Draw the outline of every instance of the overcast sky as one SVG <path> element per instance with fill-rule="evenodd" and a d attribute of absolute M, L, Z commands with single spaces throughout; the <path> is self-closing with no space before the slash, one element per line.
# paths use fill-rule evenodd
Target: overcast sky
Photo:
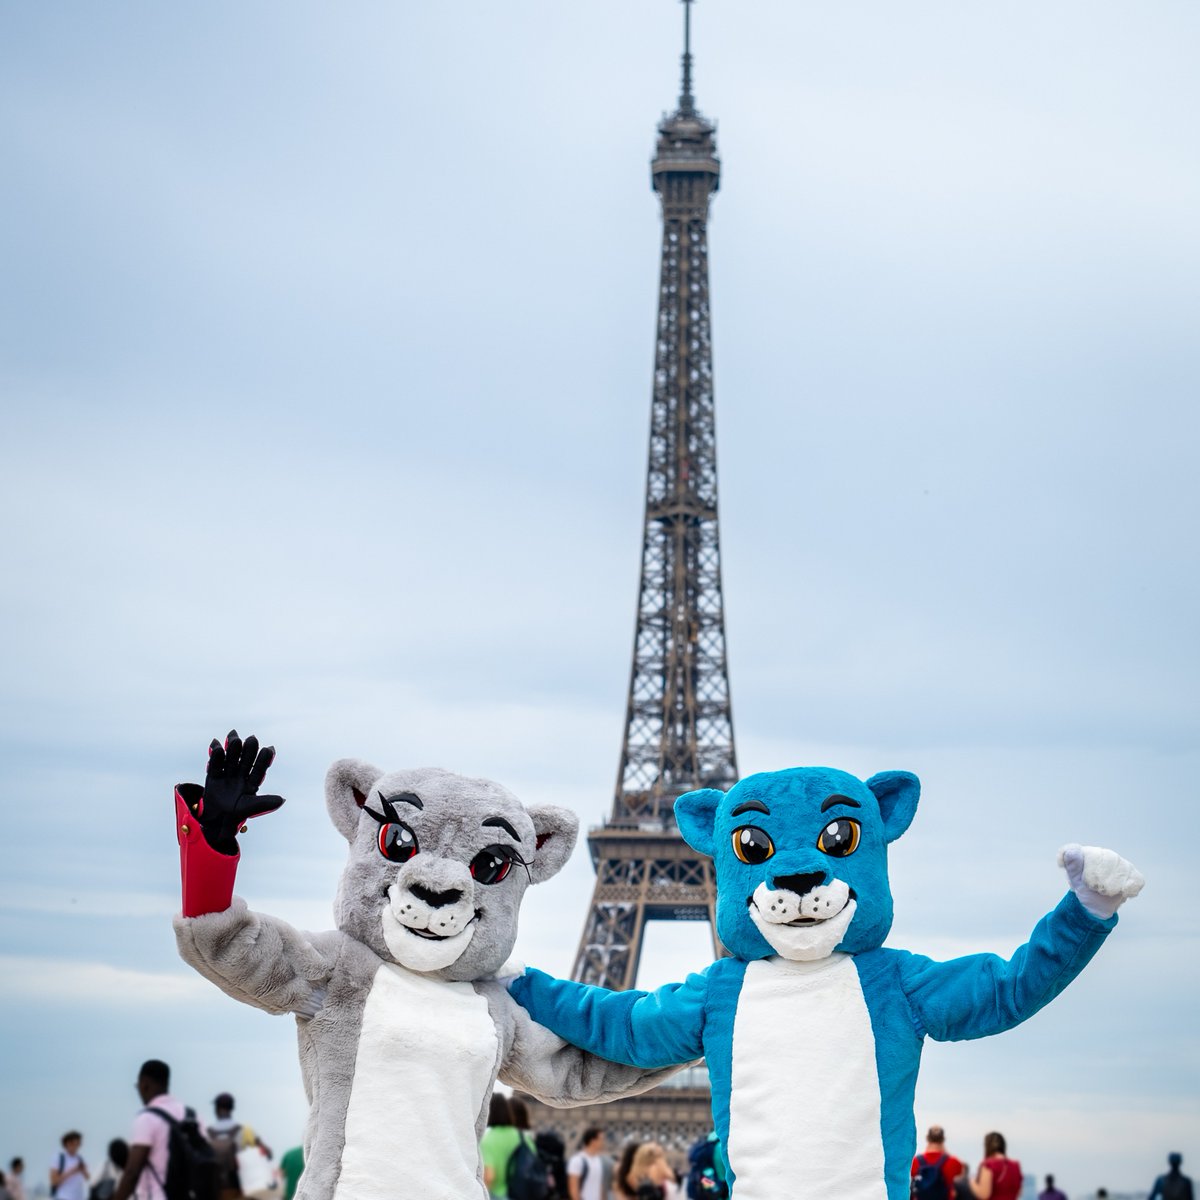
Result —
<path fill-rule="evenodd" d="M 290 802 L 247 835 L 238 889 L 253 906 L 311 928 L 328 926 L 342 850 L 320 798 L 327 763 L 354 754 L 391 768 L 432 764 L 498 778 L 530 801 L 566 802 L 594 825 L 610 806 L 629 668 L 640 543 L 659 230 L 648 169 L 657 118 L 677 97 L 680 7 L 668 0 L 581 4 L 25 4 L 0 9 L 0 392 L 4 405 L 0 803 L 6 832 L 0 888 L 0 1159 L 23 1153 L 40 1179 L 65 1128 L 84 1129 L 86 1158 L 129 1127 L 138 1062 L 166 1057 L 181 1097 L 202 1107 L 224 1088 L 278 1149 L 299 1140 L 304 1109 L 291 1025 L 237 1005 L 179 964 L 168 922 L 179 892 L 170 785 L 201 774 L 207 740 L 235 725 L 279 747 L 272 783 Z M 1149 883 L 1082 979 L 1033 1022 L 998 1039 L 928 1049 L 916 1109 L 974 1164 L 984 1131 L 998 1127 L 1029 1171 L 1054 1171 L 1070 1195 L 1148 1187 L 1171 1148 L 1200 1166 L 1200 927 L 1195 904 L 1198 420 L 1200 10 L 1191 0 L 812 4 L 704 0 L 695 11 L 696 97 L 718 124 L 723 175 L 710 226 L 724 574 L 735 725 L 742 772 L 811 763 L 917 772 L 926 791 L 914 826 L 892 850 L 896 945 L 935 955 L 1015 948 L 1065 888 L 1053 855 L 1067 839 L 1113 846 L 1139 864 Z M 569 972 L 593 883 L 582 845 L 563 874 L 528 895 L 518 948 L 529 963 Z M 704 927 L 652 925 L 641 982 L 663 982 L 709 961 Z"/>

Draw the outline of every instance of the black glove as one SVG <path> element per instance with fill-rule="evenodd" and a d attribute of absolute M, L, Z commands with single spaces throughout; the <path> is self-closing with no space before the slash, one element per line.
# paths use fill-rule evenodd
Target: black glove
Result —
<path fill-rule="evenodd" d="M 258 796 L 257 792 L 275 756 L 274 747 L 259 748 L 257 737 L 250 736 L 243 743 L 235 730 L 231 730 L 223 747 L 217 739 L 210 744 L 208 766 L 198 816 L 203 835 L 213 849 L 228 856 L 239 853 L 236 837 L 247 819 L 277 810 L 284 802 L 284 798 L 277 795 Z"/>

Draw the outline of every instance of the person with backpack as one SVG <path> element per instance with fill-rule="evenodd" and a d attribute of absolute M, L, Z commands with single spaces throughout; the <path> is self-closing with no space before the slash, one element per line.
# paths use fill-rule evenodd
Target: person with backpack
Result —
<path fill-rule="evenodd" d="M 531 1130 L 527 1104 L 521 1097 L 514 1095 L 509 1098 L 510 1117 L 519 1139 L 508 1159 L 506 1170 L 508 1200 L 550 1200 L 555 1190 L 555 1182 L 550 1162 L 543 1157 Z"/>
<path fill-rule="evenodd" d="M 965 1171 L 964 1164 L 945 1150 L 945 1131 L 941 1126 L 933 1125 L 927 1133 L 925 1150 L 914 1157 L 911 1166 L 911 1193 L 914 1200 L 955 1200 L 957 1192 L 956 1181 Z"/>
<path fill-rule="evenodd" d="M 1169 1172 L 1156 1179 L 1147 1200 L 1194 1200 L 1193 1180 L 1181 1172 L 1182 1155 L 1177 1152 L 1173 1152 L 1168 1155 Z"/>
<path fill-rule="evenodd" d="M 233 1118 L 235 1099 L 229 1092 L 221 1092 L 213 1100 L 215 1119 L 207 1125 L 207 1137 L 213 1149 L 217 1167 L 217 1184 L 219 1200 L 234 1200 L 244 1194 L 239 1168 L 239 1155 L 244 1151 L 256 1147 L 269 1161 L 273 1156 L 271 1151 L 250 1126 Z"/>
<path fill-rule="evenodd" d="M 50 1166 L 51 1200 L 86 1200 L 89 1173 L 86 1164 L 79 1154 L 83 1139 L 82 1134 L 73 1130 L 63 1135 L 61 1142 L 62 1148 Z"/>
<path fill-rule="evenodd" d="M 689 1169 L 686 1181 L 686 1195 L 689 1200 L 725 1200 L 730 1195 L 719 1136 L 713 1129 L 690 1148 L 688 1156 Z"/>
<path fill-rule="evenodd" d="M 144 1107 L 135 1117 L 129 1142 L 129 1157 L 113 1195 L 113 1200 L 206 1200 L 215 1200 L 212 1152 L 200 1131 L 194 1113 L 169 1094 L 170 1068 L 164 1061 L 151 1059 L 143 1063 L 139 1071 L 136 1087 Z"/>

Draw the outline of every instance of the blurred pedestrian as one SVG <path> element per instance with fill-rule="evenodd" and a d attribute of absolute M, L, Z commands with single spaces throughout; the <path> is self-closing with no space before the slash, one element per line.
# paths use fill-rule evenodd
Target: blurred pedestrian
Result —
<path fill-rule="evenodd" d="M 166 1200 L 165 1188 L 169 1151 L 169 1140 L 172 1122 L 182 1121 L 186 1114 L 184 1105 L 169 1094 L 170 1068 L 164 1061 L 152 1059 L 142 1063 L 135 1086 L 144 1107 L 135 1117 L 132 1126 L 128 1159 L 113 1195 L 113 1200 L 129 1200 L 130 1195 L 139 1200 Z"/>
<path fill-rule="evenodd" d="M 1068 1196 L 1055 1186 L 1055 1179 L 1053 1175 L 1047 1175 L 1045 1178 L 1045 1187 L 1041 1193 L 1039 1193 L 1038 1200 L 1068 1200 Z"/>
<path fill-rule="evenodd" d="M 946 1150 L 944 1129 L 937 1124 L 928 1129 L 924 1151 L 914 1157 L 909 1171 L 912 1178 L 911 1192 L 915 1200 L 956 1200 L 956 1182 L 964 1171 L 964 1164 Z"/>
<path fill-rule="evenodd" d="M 10 1160 L 9 1170 L 6 1174 L 6 1188 L 12 1200 L 26 1200 L 26 1194 L 24 1186 L 24 1160 L 20 1157 L 15 1157 Z"/>
<path fill-rule="evenodd" d="M 84 1138 L 79 1131 L 68 1131 L 61 1140 L 62 1149 L 52 1162 L 50 1169 L 50 1183 L 52 1200 L 86 1200 L 89 1175 L 86 1164 L 79 1153 Z"/>
<path fill-rule="evenodd" d="M 302 1146 L 296 1146 L 285 1152 L 280 1159 L 280 1168 L 284 1181 L 284 1195 L 283 1200 L 293 1200 L 304 1165 Z"/>
<path fill-rule="evenodd" d="M 480 1144 L 480 1154 L 483 1165 L 484 1182 L 491 1197 L 507 1197 L 507 1174 L 508 1162 L 520 1139 L 520 1133 L 514 1124 L 509 1098 L 501 1093 L 493 1093 L 490 1101 L 487 1126 Z"/>
<path fill-rule="evenodd" d="M 618 1200 L 634 1200 L 635 1187 L 630 1180 L 630 1173 L 635 1155 L 642 1143 L 635 1141 L 629 1141 L 623 1148 L 614 1171 L 612 1182 L 612 1190 Z"/>
<path fill-rule="evenodd" d="M 1156 1179 L 1147 1200 L 1193 1200 L 1194 1193 L 1192 1179 L 1181 1172 L 1182 1155 L 1177 1152 L 1173 1152 L 1168 1155 L 1169 1172 Z"/>
<path fill-rule="evenodd" d="M 632 1187 L 632 1195 L 638 1200 L 680 1200 L 680 1191 L 677 1178 L 667 1159 L 665 1151 L 661 1145 L 655 1142 L 647 1142 L 638 1146 L 629 1169 L 627 1187 Z"/>
<path fill-rule="evenodd" d="M 971 1181 L 970 1187 L 975 1200 L 1015 1200 L 1022 1188 L 1023 1180 L 1020 1162 L 1007 1157 L 1006 1142 L 1002 1134 L 993 1131 L 985 1135 L 983 1149 L 984 1158 L 978 1167 L 975 1179 Z"/>
<path fill-rule="evenodd" d="M 567 1179 L 569 1200 L 609 1200 L 612 1176 L 612 1163 L 606 1152 L 606 1137 L 603 1128 L 592 1126 L 584 1131 L 581 1141 L 581 1149 L 567 1163 Z"/>
<path fill-rule="evenodd" d="M 239 1154 L 256 1147 L 268 1160 L 272 1158 L 272 1151 L 257 1135 L 252 1127 L 234 1118 L 235 1098 L 229 1092 L 222 1092 L 213 1099 L 214 1119 L 208 1124 L 206 1132 L 217 1162 L 217 1183 L 219 1200 L 235 1200 L 244 1193 L 239 1168 Z"/>
<path fill-rule="evenodd" d="M 553 1181 L 552 1193 L 546 1200 L 568 1200 L 568 1191 L 566 1169 L 565 1143 L 559 1134 L 550 1129 L 536 1133 L 535 1144 L 540 1155 L 546 1163 Z"/>
<path fill-rule="evenodd" d="M 89 1192 L 88 1200 L 112 1200 L 117 1185 L 128 1161 L 129 1151 L 128 1144 L 122 1139 L 114 1139 L 109 1143 L 106 1160 Z"/>

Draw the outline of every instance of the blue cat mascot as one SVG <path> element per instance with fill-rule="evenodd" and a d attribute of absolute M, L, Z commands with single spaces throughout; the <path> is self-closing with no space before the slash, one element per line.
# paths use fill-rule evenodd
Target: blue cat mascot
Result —
<path fill-rule="evenodd" d="M 914 1093 L 923 1041 L 980 1038 L 1016 1026 L 1054 998 L 1085 966 L 1116 923 L 1115 909 L 1144 885 L 1140 873 L 1112 851 L 1071 844 L 1058 853 L 1072 889 L 1008 961 L 982 953 L 940 963 L 906 951 L 881 948 L 894 917 L 885 850 L 912 823 L 920 791 L 915 775 L 886 771 L 865 781 L 829 768 L 801 768 L 747 777 L 726 793 L 711 788 L 686 793 L 674 805 L 678 826 L 689 846 L 716 861 L 718 935 L 731 954 L 681 983 L 646 992 L 615 992 L 564 981 L 530 970 L 509 984 L 515 999 L 558 1035 L 605 1058 L 649 1068 L 707 1057 L 716 1129 L 725 1145 L 734 1200 L 907 1200 L 915 1142 Z"/>

